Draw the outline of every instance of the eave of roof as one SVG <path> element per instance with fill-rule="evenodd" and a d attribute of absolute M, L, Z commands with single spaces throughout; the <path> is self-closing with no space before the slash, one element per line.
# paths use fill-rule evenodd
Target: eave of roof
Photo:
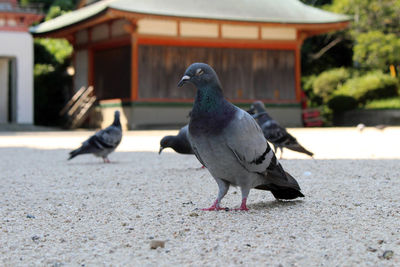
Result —
<path fill-rule="evenodd" d="M 347 22 L 352 19 L 348 16 L 329 12 L 306 5 L 297 0 L 206 0 L 167 0 L 104 0 L 79 9 L 56 18 L 42 23 L 30 29 L 31 33 L 39 35 L 48 33 L 60 30 L 87 20 L 100 14 L 109 9 L 145 15 L 150 15 L 187 18 L 192 19 L 205 19 L 227 21 L 288 24 L 333 24 L 343 22 Z"/>

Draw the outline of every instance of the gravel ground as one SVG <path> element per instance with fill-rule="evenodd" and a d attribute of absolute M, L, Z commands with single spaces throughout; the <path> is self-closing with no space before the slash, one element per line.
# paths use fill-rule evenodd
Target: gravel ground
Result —
<path fill-rule="evenodd" d="M 84 131 L 64 132 L 0 132 L 0 266 L 123 266 L 202 265 L 287 266 L 400 266 L 400 128 L 386 128 L 383 132 L 370 127 L 361 133 L 351 128 L 332 129 L 289 129 L 302 144 L 316 154 L 314 160 L 293 152 L 285 151 L 282 164 L 298 181 L 306 197 L 302 200 L 277 202 L 269 192 L 252 190 L 249 197 L 249 212 L 205 212 L 197 209 L 208 207 L 216 196 L 217 186 L 207 170 L 201 168 L 194 156 L 181 155 L 165 150 L 161 156 L 157 155 L 159 141 L 162 136 L 177 131 L 138 131 L 126 133 L 119 149 L 110 156 L 112 164 L 103 164 L 101 159 L 90 156 L 81 156 L 66 162 L 67 151 L 78 146 L 91 132 Z M 222 203 L 230 208 L 240 205 L 240 188 L 231 188 Z M 165 248 L 150 249 L 150 243 L 155 240 L 165 241 Z"/>

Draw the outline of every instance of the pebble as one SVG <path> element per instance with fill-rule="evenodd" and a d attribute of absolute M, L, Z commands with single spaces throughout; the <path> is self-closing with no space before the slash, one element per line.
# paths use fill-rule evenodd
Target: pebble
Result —
<path fill-rule="evenodd" d="M 34 215 L 28 214 L 27 214 L 26 218 L 34 219 L 36 217 Z"/>
<path fill-rule="evenodd" d="M 382 256 L 383 258 L 388 260 L 392 258 L 394 256 L 394 252 L 391 250 L 388 250 L 384 251 L 384 252 Z"/>
<path fill-rule="evenodd" d="M 165 246 L 165 241 L 159 240 L 152 240 L 150 243 L 150 248 L 153 249 L 157 249 L 159 247 L 164 248 Z"/>
<path fill-rule="evenodd" d="M 200 215 L 197 213 L 193 212 L 188 215 L 191 217 L 197 217 Z"/>

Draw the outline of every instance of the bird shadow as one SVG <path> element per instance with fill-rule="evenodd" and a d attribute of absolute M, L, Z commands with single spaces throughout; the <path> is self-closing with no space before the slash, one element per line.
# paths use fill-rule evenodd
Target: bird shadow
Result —
<path fill-rule="evenodd" d="M 252 210 L 264 210 L 274 208 L 278 208 L 291 207 L 303 204 L 305 202 L 302 200 L 293 200 L 289 201 L 283 200 L 275 200 L 271 201 L 266 201 L 268 202 L 263 201 L 255 203 L 248 204 L 248 208 Z"/>

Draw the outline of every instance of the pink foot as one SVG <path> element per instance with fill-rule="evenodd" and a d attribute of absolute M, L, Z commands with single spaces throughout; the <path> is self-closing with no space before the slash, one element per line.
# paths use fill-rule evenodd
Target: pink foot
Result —
<path fill-rule="evenodd" d="M 111 161 L 107 158 L 103 158 L 103 162 L 106 163 L 111 163 Z"/>
<path fill-rule="evenodd" d="M 204 164 L 201 168 L 202 169 L 206 168 L 205 167 Z"/>
<path fill-rule="evenodd" d="M 216 200 L 213 205 L 209 208 L 201 209 L 203 211 L 214 211 L 223 210 L 227 210 L 227 208 L 225 208 L 219 207 L 218 200 Z"/>
<path fill-rule="evenodd" d="M 247 199 L 248 198 L 243 198 L 242 201 L 240 208 L 234 210 L 237 211 L 247 211 L 249 210 L 246 205 Z"/>

